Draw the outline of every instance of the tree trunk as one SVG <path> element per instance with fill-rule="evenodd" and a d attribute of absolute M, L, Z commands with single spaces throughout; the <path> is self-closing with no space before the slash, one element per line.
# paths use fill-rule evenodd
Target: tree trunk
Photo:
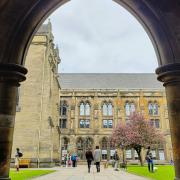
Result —
<path fill-rule="evenodd" d="M 134 149 L 135 149 L 138 155 L 141 167 L 142 166 L 144 166 L 144 165 L 141 154 L 141 149 L 143 148 L 139 147 L 135 147 Z"/>

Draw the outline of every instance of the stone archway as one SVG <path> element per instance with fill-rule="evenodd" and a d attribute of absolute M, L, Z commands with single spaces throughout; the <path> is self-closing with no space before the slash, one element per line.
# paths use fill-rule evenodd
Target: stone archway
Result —
<path fill-rule="evenodd" d="M 9 175 L 9 167 L 13 133 L 17 88 L 19 86 L 19 82 L 25 80 L 25 75 L 27 71 L 23 66 L 27 50 L 33 36 L 33 35 L 41 24 L 47 17 L 52 12 L 63 4 L 67 2 L 67 0 L 30 0 L 26 1 L 18 0 L 11 1 L 7 0 L 1 0 L 0 5 L 0 52 L 0 179 L 8 179 Z M 159 67 L 156 71 L 158 75 L 158 80 L 163 81 L 166 88 L 166 92 L 169 111 L 169 117 L 173 146 L 176 174 L 176 180 L 180 179 L 180 143 L 178 139 L 180 136 L 180 125 L 179 121 L 180 117 L 180 95 L 179 91 L 180 87 L 180 4 L 179 0 L 150 0 L 113 0 L 122 5 L 138 19 L 149 35 L 155 48 L 158 59 Z"/>

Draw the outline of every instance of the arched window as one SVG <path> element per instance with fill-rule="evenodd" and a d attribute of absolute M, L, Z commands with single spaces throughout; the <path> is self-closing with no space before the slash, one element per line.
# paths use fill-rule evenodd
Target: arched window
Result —
<path fill-rule="evenodd" d="M 111 103 L 109 102 L 110 103 L 104 102 L 103 107 L 103 116 L 112 116 L 113 114 L 113 107 Z"/>
<path fill-rule="evenodd" d="M 68 149 L 68 145 L 69 141 L 68 138 L 64 137 L 63 140 L 63 149 L 66 150 Z"/>
<path fill-rule="evenodd" d="M 113 114 L 112 109 L 112 104 L 110 102 L 107 107 L 108 107 L 108 115 L 111 116 L 112 116 L 112 112 Z"/>
<path fill-rule="evenodd" d="M 89 116 L 90 114 L 90 104 L 88 103 L 83 103 L 83 101 L 80 105 L 80 115 L 85 116 L 83 115 Z"/>
<path fill-rule="evenodd" d="M 130 105 L 130 113 L 134 113 L 135 111 L 135 104 L 132 102 Z"/>
<path fill-rule="evenodd" d="M 149 115 L 158 115 L 159 113 L 159 106 L 157 102 L 156 101 L 154 102 L 149 102 L 148 107 Z"/>
<path fill-rule="evenodd" d="M 113 156 L 114 158 L 115 148 L 115 144 L 111 139 L 110 144 L 110 159 L 114 159 Z"/>
<path fill-rule="evenodd" d="M 85 115 L 85 107 L 84 103 L 81 103 L 80 106 L 80 115 Z"/>
<path fill-rule="evenodd" d="M 153 104 L 150 102 L 148 105 L 148 107 L 149 115 L 153 115 Z"/>
<path fill-rule="evenodd" d="M 65 101 L 61 101 L 60 104 L 60 115 L 63 116 L 67 116 L 67 105 Z"/>
<path fill-rule="evenodd" d="M 126 102 L 125 106 L 125 110 L 126 116 L 129 116 L 130 114 L 130 107 L 129 102 Z"/>
<path fill-rule="evenodd" d="M 155 112 L 152 114 L 157 115 L 158 115 L 158 104 L 156 103 L 154 103 L 154 107 L 153 110 L 154 108 L 153 112 Z"/>
<path fill-rule="evenodd" d="M 108 115 L 108 108 L 106 103 L 104 103 L 103 106 L 103 115 L 106 116 Z"/>
<path fill-rule="evenodd" d="M 85 108 L 85 115 L 88 116 L 90 115 L 90 107 L 89 103 L 86 103 Z"/>
<path fill-rule="evenodd" d="M 91 149 L 92 151 L 93 146 L 93 142 L 92 138 L 88 137 L 85 139 L 85 151 L 88 151 L 86 150 Z"/>
<path fill-rule="evenodd" d="M 155 119 L 155 126 L 156 128 L 160 128 L 160 120 L 159 119 Z"/>
<path fill-rule="evenodd" d="M 82 138 L 79 138 L 77 141 L 76 145 L 77 147 L 77 152 L 78 158 L 80 158 L 82 160 L 84 156 L 84 142 Z"/>

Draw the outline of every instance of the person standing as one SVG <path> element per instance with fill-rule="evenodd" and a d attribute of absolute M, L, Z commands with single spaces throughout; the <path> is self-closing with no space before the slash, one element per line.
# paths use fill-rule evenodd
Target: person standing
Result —
<path fill-rule="evenodd" d="M 150 146 L 149 145 L 146 155 L 146 160 L 148 164 L 148 168 L 149 172 L 154 172 L 154 166 L 153 161 L 152 154 Z"/>
<path fill-rule="evenodd" d="M 77 164 L 76 159 L 77 161 L 77 156 L 75 152 L 74 152 L 71 157 L 72 165 L 72 167 L 76 167 L 76 162 Z"/>
<path fill-rule="evenodd" d="M 100 168 L 101 154 L 101 149 L 100 151 L 99 146 L 96 146 L 96 148 L 94 152 L 94 160 L 96 164 L 97 173 L 98 172 L 100 172 Z"/>
<path fill-rule="evenodd" d="M 113 170 L 118 171 L 118 165 L 119 157 L 116 149 L 113 157 L 113 158 L 115 161 L 115 169 Z"/>
<path fill-rule="evenodd" d="M 88 173 L 90 173 L 91 163 L 94 159 L 93 156 L 92 152 L 88 147 L 88 150 L 85 155 L 86 155 L 86 158 L 88 166 Z"/>

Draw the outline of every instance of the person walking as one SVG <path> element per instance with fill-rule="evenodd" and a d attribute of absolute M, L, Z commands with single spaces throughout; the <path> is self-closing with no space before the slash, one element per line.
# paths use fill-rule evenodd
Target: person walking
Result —
<path fill-rule="evenodd" d="M 92 152 L 89 147 L 88 150 L 85 155 L 86 155 L 86 157 L 88 168 L 88 173 L 90 173 L 91 163 L 94 159 L 93 156 Z"/>
<path fill-rule="evenodd" d="M 74 151 L 74 153 L 72 153 L 71 159 L 72 163 L 72 167 L 76 167 L 77 159 L 77 155 Z"/>
<path fill-rule="evenodd" d="M 22 151 L 21 153 L 19 148 L 16 148 L 15 159 L 15 163 L 16 171 L 19 171 L 19 164 L 20 158 L 23 156 Z"/>
<path fill-rule="evenodd" d="M 100 172 L 100 168 L 101 154 L 101 149 L 100 151 L 99 146 L 96 146 L 96 148 L 94 152 L 94 161 L 96 165 L 97 172 Z"/>
<path fill-rule="evenodd" d="M 114 168 L 116 168 L 113 170 L 118 171 L 118 165 L 119 157 L 116 149 L 113 157 L 113 158 L 115 162 Z"/>
<path fill-rule="evenodd" d="M 154 166 L 152 154 L 150 146 L 149 145 L 146 155 L 146 160 L 148 164 L 148 168 L 149 172 L 154 172 Z"/>

